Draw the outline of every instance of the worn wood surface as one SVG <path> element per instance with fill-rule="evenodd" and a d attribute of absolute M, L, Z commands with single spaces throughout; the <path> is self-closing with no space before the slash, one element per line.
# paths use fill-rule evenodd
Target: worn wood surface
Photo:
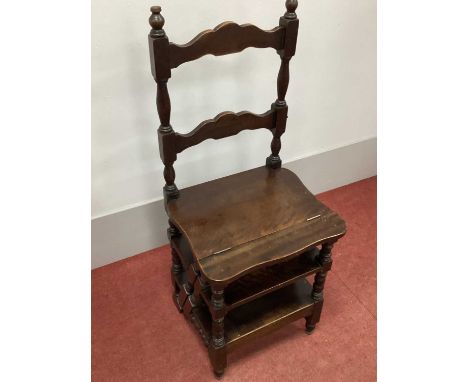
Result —
<path fill-rule="evenodd" d="M 254 301 L 228 313 L 224 319 L 225 342 L 226 350 L 231 351 L 246 342 L 254 340 L 260 336 L 270 333 L 283 326 L 306 316 L 312 316 L 315 308 L 315 304 L 310 295 L 310 291 L 311 285 L 304 278 L 292 284 L 260 298 Z M 197 318 L 204 336 L 209 336 L 209 332 L 211 325 L 211 315 L 207 307 L 203 304 L 193 313 Z"/>
<path fill-rule="evenodd" d="M 277 262 L 298 254 L 311 247 L 343 236 L 346 230 L 345 224 L 339 216 L 321 203 L 309 192 L 296 175 L 288 169 L 258 168 L 181 190 L 181 197 L 168 203 L 167 210 L 171 220 L 181 231 L 187 239 L 202 273 L 210 282 L 227 283 L 256 268 Z"/>
<path fill-rule="evenodd" d="M 164 193 L 169 221 L 168 237 L 171 242 L 173 299 L 177 309 L 193 323 L 207 347 L 215 376 L 221 378 L 227 363 L 226 354 L 238 346 L 300 318 L 306 318 L 306 332 L 310 333 L 319 321 L 323 304 L 323 292 L 327 273 L 332 266 L 331 251 L 333 244 L 346 233 L 345 223 L 337 214 L 318 201 L 291 171 L 281 168 L 281 137 L 285 133 L 288 114 L 286 98 L 290 76 L 289 63 L 295 54 L 299 22 L 296 13 L 298 0 L 285 0 L 286 11 L 273 30 L 263 30 L 251 24 L 222 23 L 213 29 L 202 32 L 185 45 L 171 43 L 163 28 L 165 23 L 159 6 L 151 7 L 149 42 L 151 70 L 157 85 L 156 104 L 159 117 L 158 139 L 165 180 Z M 249 47 L 275 49 L 281 60 L 277 80 L 277 97 L 270 110 L 259 115 L 244 111 L 239 113 L 225 112 L 201 123 L 188 134 L 178 134 L 170 124 L 171 105 L 168 84 L 173 68 L 208 54 L 217 56 L 239 52 Z M 179 153 L 208 139 L 219 139 L 235 135 L 244 130 L 253 130 L 263 128 L 272 131 L 271 154 L 266 160 L 266 166 L 179 190 L 175 184 L 174 164 Z M 305 278 L 313 273 L 316 277 L 312 287 Z"/>
<path fill-rule="evenodd" d="M 262 296 L 295 282 L 300 279 L 320 271 L 321 267 L 318 261 L 318 248 L 312 250 L 304 253 L 286 263 L 281 263 L 268 267 L 261 268 L 249 273 L 233 282 L 228 285 L 225 290 L 225 304 L 227 311 L 233 310 Z M 205 302 L 208 304 L 211 299 L 211 291 L 207 290 L 201 293 Z"/>

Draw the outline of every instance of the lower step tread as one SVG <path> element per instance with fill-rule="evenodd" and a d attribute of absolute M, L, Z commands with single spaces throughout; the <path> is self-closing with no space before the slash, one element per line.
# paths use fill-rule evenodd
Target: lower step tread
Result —
<path fill-rule="evenodd" d="M 314 306 L 314 302 L 311 297 L 311 292 L 312 288 L 309 282 L 304 278 L 287 286 L 239 307 L 229 312 L 224 319 L 224 325 L 226 341 L 226 345 L 229 351 L 255 336 L 259 336 L 265 334 L 289 323 L 313 313 Z M 198 323 L 198 327 L 203 331 L 202 336 L 205 338 L 211 336 L 211 316 L 206 305 L 203 303 L 192 311 Z"/>

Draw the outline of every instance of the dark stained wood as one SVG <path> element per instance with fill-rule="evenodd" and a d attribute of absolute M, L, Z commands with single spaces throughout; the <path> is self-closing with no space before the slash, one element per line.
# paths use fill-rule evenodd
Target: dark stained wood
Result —
<path fill-rule="evenodd" d="M 294 283 L 249 303 L 227 314 L 224 321 L 224 329 L 226 345 L 226 349 L 229 353 L 234 350 L 240 345 L 264 335 L 306 316 L 313 316 L 316 305 L 310 296 L 310 290 L 311 286 L 307 280 L 303 278 Z M 200 309 L 193 313 L 201 324 L 202 330 L 206 332 L 211 326 L 211 316 L 207 307 L 202 305 Z"/>
<path fill-rule="evenodd" d="M 273 106 L 277 112 L 278 116 L 273 134 L 273 138 L 271 144 L 271 155 L 266 160 L 266 165 L 271 168 L 277 168 L 281 167 L 282 163 L 279 153 L 281 148 L 281 135 L 285 133 L 288 109 L 287 103 L 285 99 L 289 83 L 289 62 L 295 53 L 299 22 L 295 13 L 298 4 L 296 0 L 288 0 L 286 3 L 287 11 L 284 16 L 280 18 L 280 26 L 284 27 L 285 33 L 283 47 L 278 52 L 281 58 L 281 64 L 277 79 L 277 98 Z"/>
<path fill-rule="evenodd" d="M 238 113 L 228 112 L 224 112 L 219 114 L 213 119 L 206 120 L 198 125 L 194 130 L 187 134 L 176 134 L 176 150 L 178 154 L 187 148 L 198 144 L 207 139 L 219 139 L 235 135 L 244 130 L 253 130 L 263 128 L 272 130 L 274 126 L 275 116 L 275 110 L 271 110 L 259 115 L 244 111 Z"/>
<path fill-rule="evenodd" d="M 221 377 L 223 374 L 227 363 L 226 356 L 226 342 L 224 328 L 224 319 L 226 311 L 224 304 L 224 289 L 212 285 L 211 290 L 211 300 L 210 304 L 212 320 L 211 327 L 211 340 L 209 348 L 209 355 L 214 368 L 214 372 L 217 377 Z"/>
<path fill-rule="evenodd" d="M 198 259 L 200 259 L 255 240 L 317 217 L 327 210 L 307 189 L 296 175 L 288 169 L 280 169 L 274 170 L 264 167 L 254 169 L 207 182 L 181 190 L 181 197 L 176 200 L 172 200 L 167 203 L 167 211 L 173 224 L 177 226 L 186 237 Z"/>
<path fill-rule="evenodd" d="M 227 352 L 293 321 L 304 317 L 306 332 L 310 334 L 319 322 L 324 301 L 323 294 L 326 277 L 332 265 L 331 252 L 333 244 L 346 233 L 345 223 L 337 214 L 321 203 L 311 194 L 294 173 L 281 167 L 281 137 L 285 133 L 288 114 L 286 98 L 289 84 L 291 58 L 295 55 L 299 23 L 296 13 L 298 0 L 286 0 L 286 11 L 280 19 L 278 27 L 268 31 L 249 24 L 239 25 L 232 22 L 223 23 L 214 29 L 202 32 L 187 44 L 179 45 L 170 42 L 163 28 L 165 23 L 159 5 L 151 8 L 149 43 L 152 73 L 157 85 L 156 104 L 160 122 L 158 133 L 160 155 L 164 165 L 164 191 L 166 211 L 169 217 L 168 237 L 171 242 L 173 299 L 178 310 L 193 324 L 207 348 L 215 376 L 220 379 L 227 364 Z M 186 62 L 211 54 L 216 56 L 240 52 L 248 47 L 276 49 L 281 61 L 277 81 L 277 97 L 270 110 L 259 115 L 244 111 L 239 113 L 225 112 L 201 123 L 188 134 L 178 134 L 170 124 L 171 104 L 168 88 L 171 70 Z M 235 135 L 244 130 L 253 130 L 263 128 L 272 131 L 271 152 L 265 166 L 180 190 L 175 185 L 174 162 L 183 151 L 208 139 L 219 139 Z M 305 278 L 315 273 L 313 287 Z"/>
<path fill-rule="evenodd" d="M 192 311 L 197 307 L 201 299 L 194 293 L 195 289 L 194 285 L 197 283 L 198 277 L 196 273 L 190 272 L 194 270 L 192 266 L 187 273 L 187 280 L 184 291 L 187 295 L 186 303 L 184 305 L 183 309 L 185 316 L 189 316 Z"/>
<path fill-rule="evenodd" d="M 296 51 L 296 45 L 298 33 L 299 24 L 299 20 L 295 17 L 288 18 L 286 15 L 280 18 L 280 26 L 285 27 L 285 32 L 283 49 L 279 50 L 278 52 L 281 58 L 286 58 L 284 59 L 290 58 L 294 56 Z"/>
<path fill-rule="evenodd" d="M 157 6 L 153 6 L 151 9 L 152 14 L 149 19 L 149 22 L 152 28 L 149 34 L 148 38 L 150 51 L 151 69 L 155 81 L 162 80 L 166 80 L 171 77 L 171 72 L 169 64 L 169 41 L 163 28 L 165 21 L 161 13 L 161 7 Z"/>
<path fill-rule="evenodd" d="M 242 277 L 227 286 L 225 290 L 225 306 L 227 311 L 233 310 L 262 296 L 284 287 L 296 281 L 321 270 L 321 267 L 317 260 L 318 248 L 314 249 L 284 263 L 277 264 L 266 268 L 261 268 Z M 208 290 L 200 292 L 207 305 L 211 299 L 211 291 Z"/>
<path fill-rule="evenodd" d="M 183 294 L 180 293 L 184 290 L 184 286 L 186 283 L 186 275 L 185 271 L 180 273 L 172 273 L 172 280 L 174 284 L 173 287 L 174 287 L 173 296 L 173 300 L 179 312 L 182 312 L 184 304 L 185 304 L 186 294 L 181 295 Z"/>
<path fill-rule="evenodd" d="M 183 269 L 180 261 L 176 252 L 173 250 L 171 251 L 172 257 L 172 261 L 171 278 L 173 289 L 173 299 L 179 311 L 182 311 L 183 302 L 180 297 L 180 290 L 181 292 L 180 286 L 182 282 L 181 279 L 183 276 Z"/>
<path fill-rule="evenodd" d="M 158 111 L 161 110 L 160 115 L 161 119 L 161 125 L 158 129 L 158 139 L 160 150 L 160 155 L 165 167 L 163 173 L 165 181 L 164 192 L 166 199 L 177 198 L 179 194 L 177 187 L 174 182 L 175 180 L 175 171 L 173 165 L 176 159 L 175 144 L 175 133 L 170 125 L 165 126 L 162 124 L 164 119 L 165 120 L 169 121 L 170 107 L 169 97 L 167 91 L 167 87 L 165 81 L 158 81 L 158 88 L 157 97 Z"/>
<path fill-rule="evenodd" d="M 319 260 L 323 267 L 321 271 L 316 274 L 313 287 L 312 293 L 312 297 L 314 301 L 319 301 L 323 300 L 323 291 L 327 273 L 330 268 L 332 263 L 331 256 L 331 252 L 333 245 L 332 243 L 325 243 L 322 247 L 321 252 L 320 250 Z"/>
<path fill-rule="evenodd" d="M 287 116 L 288 107 L 284 102 L 284 105 L 279 105 L 277 100 L 276 104 L 271 105 L 276 112 L 275 126 L 273 130 L 273 138 L 271 144 L 271 150 L 272 154 L 266 159 L 266 166 L 275 169 L 281 167 L 282 162 L 279 156 L 279 152 L 281 148 L 281 135 L 285 132 Z"/>
<path fill-rule="evenodd" d="M 231 351 L 248 340 L 250 341 L 276 330 L 313 312 L 314 307 L 314 303 L 310 296 L 310 283 L 304 278 L 295 283 L 272 293 L 243 306 L 229 313 L 226 319 L 225 327 L 228 351 Z"/>
<path fill-rule="evenodd" d="M 165 20 L 160 13 L 162 8 L 154 5 L 151 9 L 152 14 L 148 21 L 152 27 L 148 37 L 149 41 L 152 74 L 157 84 L 156 102 L 159 118 L 161 123 L 158 129 L 158 139 L 160 151 L 160 156 L 165 166 L 164 171 L 164 176 L 166 183 L 164 187 L 164 193 L 166 200 L 172 198 L 177 198 L 179 193 L 175 182 L 175 171 L 173 165 L 176 159 L 176 154 L 174 144 L 175 133 L 170 124 L 171 105 L 167 85 L 168 80 L 171 76 L 169 64 L 169 41 L 163 29 Z"/>
<path fill-rule="evenodd" d="M 179 311 L 182 311 L 183 303 L 181 300 L 181 286 L 183 283 L 182 279 L 184 278 L 184 270 L 188 263 L 193 263 L 193 258 L 186 262 L 185 267 L 181 260 L 181 253 L 175 250 L 174 246 L 172 244 L 171 253 L 172 258 L 171 275 L 171 279 L 173 287 L 173 300 Z M 167 230 L 167 235 L 170 242 L 181 237 L 180 233 L 176 227 L 169 221 L 169 227 Z"/>
<path fill-rule="evenodd" d="M 185 237 L 183 236 L 179 236 L 171 239 L 170 241 L 172 249 L 177 253 L 180 260 L 182 264 L 184 269 L 188 269 L 189 266 L 193 263 L 193 259 L 190 247 Z"/>
<path fill-rule="evenodd" d="M 332 239 L 336 240 L 345 234 L 345 225 L 338 215 L 316 200 L 294 173 L 287 169 L 270 169 L 266 167 L 258 168 L 181 190 L 181 198 L 168 202 L 167 210 L 172 222 L 181 230 L 188 241 L 201 272 L 212 282 L 227 283 L 256 268 L 268 265 L 298 254 L 311 247 Z"/>
<path fill-rule="evenodd" d="M 230 250 L 198 260 L 200 269 L 204 275 L 215 283 L 225 284 L 233 281 L 245 274 L 261 267 L 269 266 L 297 255 L 313 246 L 319 245 L 327 241 L 336 240 L 343 236 L 346 229 L 341 219 L 335 213 L 328 213 L 313 221 L 301 223 L 283 230 L 271 237 L 263 237 L 252 242 L 240 245 Z"/>
<path fill-rule="evenodd" d="M 213 29 L 207 30 L 202 32 L 189 42 L 187 44 L 179 45 L 171 43 L 169 48 L 170 52 L 170 67 L 175 68 L 185 62 L 195 60 L 205 55 L 210 54 L 217 56 L 240 52 L 248 47 L 263 48 L 269 47 L 278 50 L 283 47 L 284 35 L 284 28 L 280 26 L 268 31 L 263 30 L 251 24 L 245 24 L 241 25 L 231 22 L 224 22 Z"/>
<path fill-rule="evenodd" d="M 161 125 L 160 126 L 160 130 L 163 132 L 171 132 L 172 128 L 170 124 L 170 120 L 171 106 L 170 99 L 167 87 L 167 79 L 162 80 L 157 80 L 157 92 L 156 101 L 158 113 L 160 120 Z"/>
<path fill-rule="evenodd" d="M 310 335 L 315 328 L 315 324 L 313 322 L 313 316 L 311 315 L 305 317 L 306 323 L 306 333 Z"/>
<path fill-rule="evenodd" d="M 193 323 L 196 329 L 199 333 L 206 347 L 209 348 L 211 340 L 211 316 L 209 311 L 201 300 L 200 302 L 190 313 L 187 318 Z M 200 286 L 199 279 L 195 286 L 195 290 L 199 290 Z"/>
<path fill-rule="evenodd" d="M 323 297 L 323 293 L 327 272 L 331 269 L 332 263 L 331 253 L 333 246 L 333 242 L 328 242 L 323 244 L 319 255 L 318 260 L 322 267 L 320 271 L 316 273 L 312 290 L 311 297 L 315 304 L 315 308 L 311 315 L 306 317 L 306 333 L 310 334 L 315 328 L 316 324 L 320 321 L 321 313 L 323 305 L 324 298 Z"/>
<path fill-rule="evenodd" d="M 285 98 L 289 83 L 289 64 L 290 58 L 286 57 L 281 60 L 281 64 L 278 75 L 277 80 L 277 93 L 278 97 L 275 103 L 279 106 L 285 106 L 286 104 Z"/>
<path fill-rule="evenodd" d="M 284 16 L 287 19 L 296 19 L 297 17 L 295 10 L 297 9 L 298 5 L 298 0 L 287 0 L 285 4 L 287 11 Z"/>

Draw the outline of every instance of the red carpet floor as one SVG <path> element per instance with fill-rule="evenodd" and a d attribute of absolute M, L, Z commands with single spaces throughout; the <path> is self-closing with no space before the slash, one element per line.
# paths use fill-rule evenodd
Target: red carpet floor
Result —
<path fill-rule="evenodd" d="M 347 221 L 348 233 L 335 247 L 333 269 L 328 275 L 325 288 L 325 301 L 321 321 L 311 336 L 304 334 L 304 319 L 289 325 L 272 335 L 258 340 L 257 346 L 247 345 L 228 356 L 228 365 L 223 381 L 327 381 L 376 381 L 376 178 L 374 177 L 318 195 L 318 198 L 340 214 Z M 169 250 L 166 246 L 97 269 L 92 272 L 92 378 L 93 382 L 132 381 L 214 381 L 206 349 L 201 340 L 183 316 L 176 311 L 171 298 Z"/>

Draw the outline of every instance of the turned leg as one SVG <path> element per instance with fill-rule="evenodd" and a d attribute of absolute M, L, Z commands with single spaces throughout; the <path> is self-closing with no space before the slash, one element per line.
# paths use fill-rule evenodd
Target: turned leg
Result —
<path fill-rule="evenodd" d="M 176 280 L 184 272 L 183 266 L 179 257 L 176 251 L 171 246 L 171 255 L 172 259 L 171 272 L 171 277 L 173 288 L 173 300 L 180 313 L 182 311 L 182 306 L 179 300 L 180 290 L 179 286 Z M 169 221 L 169 227 L 167 230 L 167 235 L 170 242 L 174 238 L 181 234 L 174 225 Z"/>
<path fill-rule="evenodd" d="M 315 325 L 319 322 L 322 308 L 323 304 L 323 291 L 326 279 L 327 273 L 331 268 L 332 263 L 331 252 L 333 247 L 333 243 L 324 243 L 320 251 L 318 259 L 323 269 L 317 273 L 316 273 L 312 290 L 312 299 L 314 302 L 314 306 L 313 313 L 305 318 L 306 320 L 306 333 L 309 334 L 315 329 Z"/>
<path fill-rule="evenodd" d="M 212 317 L 212 336 L 209 349 L 210 358 L 215 376 L 219 379 L 223 376 L 225 367 L 227 366 L 224 327 L 224 317 L 225 313 L 224 298 L 224 290 L 213 287 L 211 287 L 212 295 L 211 299 Z"/>
<path fill-rule="evenodd" d="M 310 335 L 315 328 L 315 325 L 312 320 L 313 318 L 313 316 L 311 315 L 306 317 L 305 316 L 306 324 L 306 333 Z"/>
<path fill-rule="evenodd" d="M 183 267 L 179 257 L 175 250 L 171 249 L 172 260 L 171 273 L 171 278 L 173 289 L 173 300 L 179 312 L 182 312 L 183 307 L 180 298 L 180 293 L 181 291 L 177 279 L 180 278 L 183 271 Z"/>

